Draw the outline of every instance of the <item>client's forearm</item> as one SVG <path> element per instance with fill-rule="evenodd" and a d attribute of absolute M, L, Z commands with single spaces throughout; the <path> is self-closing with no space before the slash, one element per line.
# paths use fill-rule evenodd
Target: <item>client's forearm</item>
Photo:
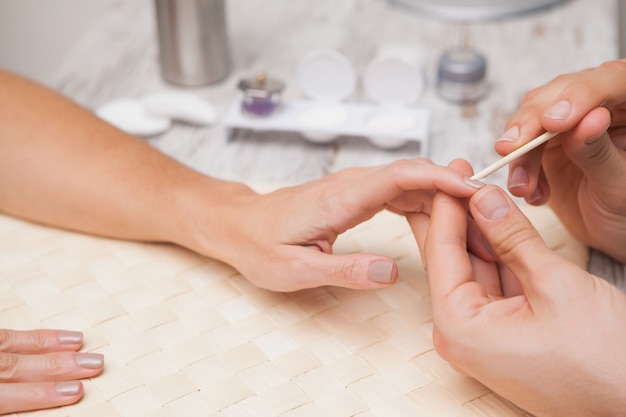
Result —
<path fill-rule="evenodd" d="M 220 225 L 211 210 L 227 205 L 229 199 L 250 192 L 246 187 L 209 178 L 194 171 L 161 153 L 141 140 L 126 134 L 101 121 L 90 112 L 58 94 L 17 76 L 0 71 L 0 211 L 35 221 L 79 231 L 125 239 L 160 241 L 173 241 L 205 252 L 211 248 L 199 248 L 191 229 L 199 222 L 208 228 Z M 207 220 L 189 219 L 199 215 Z"/>

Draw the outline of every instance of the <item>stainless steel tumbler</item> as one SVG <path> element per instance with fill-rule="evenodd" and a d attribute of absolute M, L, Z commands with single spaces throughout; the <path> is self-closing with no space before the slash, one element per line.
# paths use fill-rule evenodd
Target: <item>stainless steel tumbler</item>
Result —
<path fill-rule="evenodd" d="M 155 6 L 160 56 L 161 73 L 164 79 L 172 83 L 187 86 L 194 86 L 211 84 L 227 76 L 230 70 L 230 59 L 226 18 L 226 9 L 225 0 L 155 0 Z"/>

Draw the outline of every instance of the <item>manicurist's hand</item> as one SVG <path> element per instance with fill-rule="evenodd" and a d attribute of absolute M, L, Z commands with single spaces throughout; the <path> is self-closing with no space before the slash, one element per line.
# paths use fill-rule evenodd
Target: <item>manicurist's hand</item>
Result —
<path fill-rule="evenodd" d="M 0 329 L 0 414 L 48 408 L 76 403 L 83 396 L 83 386 L 79 380 L 95 376 L 102 371 L 104 362 L 101 354 L 76 352 L 82 347 L 82 333 L 72 331 L 50 330 L 17 331 Z"/>
<path fill-rule="evenodd" d="M 626 61 L 610 61 L 598 67 L 577 73 L 559 76 L 551 82 L 528 93 L 517 112 L 508 120 L 506 133 L 496 144 L 496 150 L 503 156 L 544 131 L 563 132 L 545 146 L 511 163 L 509 174 L 508 187 L 512 194 L 525 198 L 530 204 L 541 204 L 548 202 L 564 224 L 576 238 L 611 255 L 621 261 L 626 261 L 626 193 L 623 185 L 626 181 Z"/>
<path fill-rule="evenodd" d="M 449 168 L 435 165 L 424 159 L 398 161 L 386 166 L 347 169 L 318 180 L 262 195 L 250 194 L 225 211 L 230 226 L 221 242 L 219 258 L 233 265 L 251 281 L 259 286 L 280 291 L 288 291 L 325 285 L 331 285 L 354 288 L 378 288 L 390 285 L 397 279 L 397 267 L 392 259 L 382 255 L 362 253 L 350 254 L 333 254 L 332 245 L 340 234 L 373 216 L 385 208 L 401 213 L 408 212 L 429 213 L 435 190 L 442 190 L 458 197 L 469 197 L 482 185 Z"/>
<path fill-rule="evenodd" d="M 626 393 L 621 382 L 626 374 L 626 364 L 622 356 L 626 348 L 626 334 L 623 330 L 626 319 L 626 295 L 609 284 L 557 255 L 546 246 L 536 231 L 503 190 L 489 184 L 476 192 L 469 200 L 470 223 L 467 201 L 442 193 L 435 196 L 430 217 L 419 214 L 409 214 L 409 219 L 421 249 L 431 291 L 434 326 L 434 342 L 437 352 L 460 372 L 475 378 L 490 388 L 538 417 L 621 416 L 626 408 Z M 471 247 L 477 242 L 468 242 L 468 229 L 480 230 L 488 245 L 476 255 Z"/>

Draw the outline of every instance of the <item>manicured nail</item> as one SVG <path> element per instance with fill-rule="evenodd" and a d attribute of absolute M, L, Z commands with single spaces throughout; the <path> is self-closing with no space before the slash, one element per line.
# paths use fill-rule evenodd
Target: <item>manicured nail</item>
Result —
<path fill-rule="evenodd" d="M 505 216 L 509 211 L 509 205 L 501 191 L 497 188 L 492 188 L 477 197 L 474 202 L 480 213 L 486 218 L 492 220 L 498 220 Z"/>
<path fill-rule="evenodd" d="M 508 187 L 511 188 L 524 187 L 529 184 L 529 177 L 526 169 L 520 166 L 516 166 L 513 170 L 510 176 Z"/>
<path fill-rule="evenodd" d="M 516 142 L 519 137 L 520 132 L 519 127 L 515 125 L 516 126 L 513 126 L 503 133 L 503 135 L 497 140 L 499 141 L 512 142 Z"/>
<path fill-rule="evenodd" d="M 543 117 L 556 120 L 562 120 L 566 119 L 569 115 L 571 111 L 571 104 L 567 101 L 563 100 L 558 102 L 551 107 L 543 113 Z"/>
<path fill-rule="evenodd" d="M 63 344 L 78 344 L 82 343 L 83 339 L 83 336 L 82 332 L 70 331 L 62 331 L 58 333 L 58 340 Z"/>
<path fill-rule="evenodd" d="M 55 385 L 55 389 L 57 393 L 64 395 L 76 395 L 80 393 L 82 383 L 78 381 L 66 381 L 64 382 L 60 382 Z"/>
<path fill-rule="evenodd" d="M 97 369 L 102 367 L 104 362 L 104 357 L 102 354 L 92 353 L 78 353 L 75 357 L 76 364 L 84 368 L 93 369 Z"/>
<path fill-rule="evenodd" d="M 394 262 L 387 260 L 378 260 L 371 263 L 368 268 L 368 275 L 371 281 L 381 283 L 388 283 L 392 281 Z"/>
<path fill-rule="evenodd" d="M 468 177 L 464 177 L 464 181 L 465 183 L 473 188 L 479 189 L 483 187 L 485 184 L 485 183 L 479 180 L 474 180 Z"/>

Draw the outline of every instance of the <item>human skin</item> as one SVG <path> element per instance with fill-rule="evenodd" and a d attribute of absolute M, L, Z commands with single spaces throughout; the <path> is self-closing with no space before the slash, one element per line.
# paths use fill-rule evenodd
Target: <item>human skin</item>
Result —
<path fill-rule="evenodd" d="M 434 199 L 431 217 L 421 213 L 411 213 L 408 217 L 421 250 L 430 285 L 434 325 L 433 338 L 436 351 L 458 371 L 472 377 L 537 417 L 561 417 L 622 416 L 626 407 L 626 395 L 623 384 L 626 368 L 623 353 L 626 349 L 626 333 L 622 330 L 626 318 L 626 295 L 615 287 L 556 254 L 547 247 L 531 224 L 504 191 L 488 184 L 466 201 L 438 192 Z M 489 250 L 474 251 L 467 231 L 472 222 L 487 243 Z M 463 163 L 455 162 L 457 168 L 469 173 L 471 169 Z"/>
<path fill-rule="evenodd" d="M 96 376 L 102 371 L 104 364 L 103 355 L 96 353 L 85 353 L 77 352 L 82 346 L 83 334 L 78 332 L 55 330 L 14 331 L 0 328 L 0 414 L 71 404 L 79 400 L 83 394 L 83 387 L 79 379 Z"/>
<path fill-rule="evenodd" d="M 308 183 L 283 188 L 267 194 L 258 194 L 244 184 L 211 178 L 195 171 L 158 151 L 144 141 L 116 129 L 61 95 L 18 76 L 0 70 L 0 212 L 43 224 L 91 234 L 127 240 L 174 243 L 231 265 L 257 286 L 278 291 L 291 291 L 325 285 L 364 289 L 381 288 L 394 284 L 398 275 L 397 264 L 388 257 L 368 253 L 332 254 L 332 245 L 340 234 L 386 209 L 398 212 L 429 212 L 435 190 L 441 189 L 458 197 L 470 197 L 482 184 L 470 180 L 458 171 L 435 165 L 425 159 L 401 160 L 386 166 L 351 168 Z M 64 345 L 62 352 L 50 354 L 66 357 L 66 362 L 56 362 L 66 373 L 50 382 L 44 360 L 35 361 L 29 356 L 30 369 L 18 366 L 14 355 L 0 349 L 0 364 L 5 361 L 5 378 L 0 371 L 0 398 L 4 412 L 23 410 L 25 406 L 43 408 L 79 401 L 83 386 L 65 384 L 63 394 L 48 387 L 39 402 L 28 402 L 29 396 L 43 380 L 53 383 L 95 375 L 93 368 L 88 374 L 75 373 L 74 352 L 80 345 Z M 33 344 L 44 337 L 47 344 L 58 345 L 58 333 L 35 333 Z M 14 335 L 6 329 L 2 335 Z M 10 401 L 1 401 L 3 393 Z"/>
<path fill-rule="evenodd" d="M 545 85 L 528 92 L 519 108 L 508 120 L 503 138 L 497 141 L 495 147 L 500 154 L 505 155 L 547 130 L 561 133 L 547 144 L 511 163 L 509 170 L 508 188 L 513 195 L 524 198 L 531 204 L 539 205 L 547 202 L 570 232 L 579 240 L 609 255 L 622 262 L 626 262 L 626 193 L 623 186 L 626 182 L 626 60 L 607 62 L 595 68 L 571 74 L 561 75 Z"/>

